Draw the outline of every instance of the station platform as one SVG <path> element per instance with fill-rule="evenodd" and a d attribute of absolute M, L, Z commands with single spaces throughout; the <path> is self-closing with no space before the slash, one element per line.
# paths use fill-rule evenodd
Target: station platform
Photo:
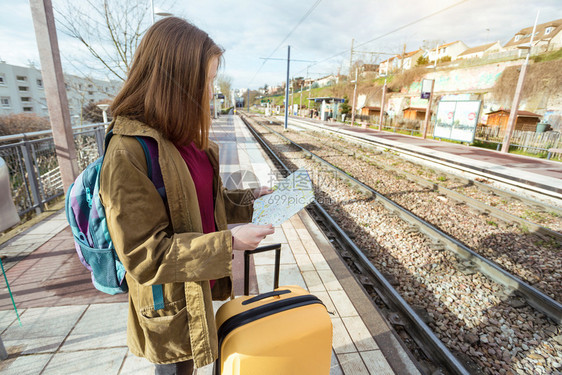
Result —
<path fill-rule="evenodd" d="M 553 161 L 514 154 L 506 154 L 498 151 L 431 139 L 430 135 L 425 139 L 418 137 L 350 125 L 337 122 L 322 121 L 314 119 L 291 116 L 288 122 L 296 125 L 307 124 L 346 134 L 357 136 L 382 144 L 407 153 L 414 153 L 429 160 L 446 165 L 456 166 L 484 177 L 490 177 L 513 186 L 527 189 L 531 187 L 538 193 L 552 198 L 550 203 L 556 204 L 556 200 L 562 200 L 562 163 Z M 283 117 L 277 115 L 276 120 L 284 121 Z M 562 201 L 558 201 L 558 206 L 562 206 Z"/>
<path fill-rule="evenodd" d="M 0 246 L 0 255 L 6 256 L 4 263 L 21 320 L 21 327 L 14 311 L 4 281 L 0 281 L 0 336 L 9 355 L 8 359 L 0 362 L 0 373 L 5 374 L 153 374 L 155 369 L 148 361 L 134 356 L 126 348 L 127 295 L 109 296 L 95 290 L 91 283 L 89 272 L 81 265 L 75 252 L 70 229 L 66 223 L 64 212 L 59 212 Z M 419 370 L 404 349 L 385 319 L 347 268 L 330 243 L 305 210 L 275 228 L 275 233 L 264 240 L 262 244 L 282 243 L 281 258 L 280 285 L 300 285 L 322 300 L 331 314 L 333 325 L 333 345 L 331 374 L 419 374 Z M 214 121 L 211 137 L 220 144 L 221 176 L 227 188 L 250 187 L 274 184 L 278 177 L 270 163 L 241 120 L 235 116 L 223 116 Z M 273 285 L 274 254 L 255 254 L 251 267 L 250 294 L 269 292 Z M 237 296 L 243 293 L 243 261 L 241 252 L 235 252 L 233 263 L 234 291 Z M 212 375 L 212 365 L 197 370 L 197 375 Z M 223 302 L 215 302 L 216 310 Z"/>

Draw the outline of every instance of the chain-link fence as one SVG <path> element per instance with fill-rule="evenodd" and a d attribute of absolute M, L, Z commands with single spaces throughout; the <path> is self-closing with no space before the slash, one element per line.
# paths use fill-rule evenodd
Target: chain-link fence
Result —
<path fill-rule="evenodd" d="M 0 137 L 0 157 L 4 159 L 9 170 L 12 198 L 20 216 L 32 211 L 41 212 L 44 208 L 45 204 L 64 193 L 54 142 L 48 131 Z M 81 171 L 102 154 L 105 130 L 104 124 L 93 124 L 73 128 L 79 170 Z"/>

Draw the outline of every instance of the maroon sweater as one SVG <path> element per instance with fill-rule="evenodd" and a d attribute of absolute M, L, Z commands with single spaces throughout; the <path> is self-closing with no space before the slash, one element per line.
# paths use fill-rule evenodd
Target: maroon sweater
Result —
<path fill-rule="evenodd" d="M 188 146 L 176 145 L 177 148 L 187 165 L 194 183 L 197 194 L 198 201 L 202 223 L 203 233 L 210 233 L 216 231 L 214 216 L 213 183 L 214 172 L 212 166 L 206 153 L 198 148 L 192 143 Z M 215 280 L 210 280 L 211 287 L 213 287 Z"/>

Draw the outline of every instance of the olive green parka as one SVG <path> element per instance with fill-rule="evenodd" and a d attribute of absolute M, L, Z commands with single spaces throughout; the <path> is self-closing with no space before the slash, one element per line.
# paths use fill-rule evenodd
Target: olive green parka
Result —
<path fill-rule="evenodd" d="M 218 350 L 212 299 L 227 299 L 231 295 L 232 257 L 232 235 L 226 224 L 250 222 L 253 209 L 248 190 L 225 190 L 219 175 L 218 147 L 213 141 L 206 152 L 214 170 L 213 190 L 216 232 L 203 235 L 196 190 L 187 165 L 173 143 L 166 139 L 156 130 L 138 121 L 119 116 L 112 125 L 114 135 L 107 149 L 100 176 L 100 197 L 105 209 L 108 228 L 117 253 L 127 272 L 126 277 L 129 288 L 129 304 L 127 342 L 131 352 L 154 363 L 164 364 L 193 359 L 196 367 L 207 365 L 216 359 Z M 134 136 L 152 137 L 158 144 L 159 161 L 167 197 L 167 206 L 147 175 L 147 164 L 142 146 Z M 154 310 L 152 291 L 153 284 L 163 284 L 164 309 Z M 211 292 L 209 280 L 217 280 Z"/>

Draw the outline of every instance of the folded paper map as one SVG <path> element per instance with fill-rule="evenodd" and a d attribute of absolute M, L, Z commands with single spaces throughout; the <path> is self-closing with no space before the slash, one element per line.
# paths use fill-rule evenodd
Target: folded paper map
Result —
<path fill-rule="evenodd" d="M 279 225 L 304 208 L 314 200 L 314 193 L 312 184 L 308 172 L 304 169 L 299 169 L 279 182 L 274 188 L 274 192 L 263 196 L 255 200 L 252 223 L 257 224 L 268 224 Z"/>

